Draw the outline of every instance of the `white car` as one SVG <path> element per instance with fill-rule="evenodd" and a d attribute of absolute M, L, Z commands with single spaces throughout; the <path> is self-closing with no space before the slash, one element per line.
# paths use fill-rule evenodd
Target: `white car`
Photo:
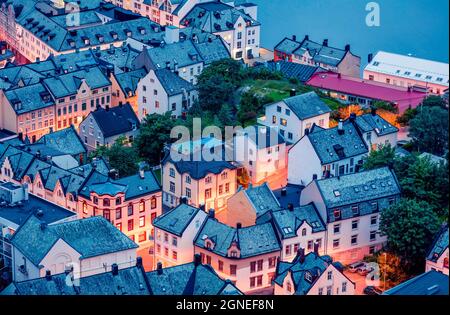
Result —
<path fill-rule="evenodd" d="M 366 264 L 364 262 L 360 261 L 351 264 L 347 266 L 347 270 L 352 273 L 356 273 L 360 268 L 365 268 L 366 266 Z"/>

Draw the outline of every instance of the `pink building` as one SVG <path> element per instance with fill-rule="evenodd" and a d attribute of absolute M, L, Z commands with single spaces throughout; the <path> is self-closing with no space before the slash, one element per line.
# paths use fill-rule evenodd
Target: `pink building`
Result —
<path fill-rule="evenodd" d="M 428 60 L 414 57 L 379 51 L 373 58 L 369 54 L 369 63 L 364 70 L 364 79 L 388 84 L 401 87 L 412 87 L 419 88 L 433 94 L 443 94 L 449 87 L 449 65 L 445 63 Z"/>

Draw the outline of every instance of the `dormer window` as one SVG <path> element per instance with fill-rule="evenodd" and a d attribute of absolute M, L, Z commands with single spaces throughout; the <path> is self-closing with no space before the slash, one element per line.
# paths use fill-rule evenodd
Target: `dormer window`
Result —
<path fill-rule="evenodd" d="M 339 209 L 334 209 L 333 214 L 334 215 L 334 219 L 338 220 L 339 219 L 341 218 L 341 210 Z"/>
<path fill-rule="evenodd" d="M 127 37 L 131 37 L 132 35 L 132 31 L 128 29 L 125 29 L 124 32 Z"/>
<path fill-rule="evenodd" d="M 97 34 L 96 36 L 99 42 L 102 43 L 104 42 L 104 36 L 100 34 Z"/>
<path fill-rule="evenodd" d="M 118 34 L 116 32 L 112 31 L 111 30 L 110 34 L 113 39 L 117 39 L 118 38 Z"/>
<path fill-rule="evenodd" d="M 309 272 L 305 272 L 305 280 L 306 280 L 311 283 L 312 282 L 312 278 L 313 278 L 311 273 Z"/>
<path fill-rule="evenodd" d="M 146 32 L 145 28 L 141 27 L 138 27 L 138 30 L 141 35 L 145 35 L 146 33 Z"/>
<path fill-rule="evenodd" d="M 237 251 L 232 251 L 231 250 L 230 255 L 232 258 L 237 258 L 238 254 L 237 255 Z"/>

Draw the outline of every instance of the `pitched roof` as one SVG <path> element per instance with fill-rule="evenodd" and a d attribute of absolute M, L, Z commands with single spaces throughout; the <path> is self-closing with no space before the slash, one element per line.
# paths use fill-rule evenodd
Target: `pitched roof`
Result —
<path fill-rule="evenodd" d="M 129 92 L 132 95 L 136 95 L 136 91 L 138 86 L 139 81 L 147 75 L 147 71 L 143 68 L 141 68 L 136 70 L 120 73 L 115 75 L 118 84 L 122 91 L 125 95 L 127 97 L 129 96 Z"/>
<path fill-rule="evenodd" d="M 172 96 L 195 90 L 195 88 L 193 84 L 183 79 L 176 74 L 170 70 L 166 69 L 155 69 L 155 74 L 161 84 L 168 95 L 168 96 Z"/>
<path fill-rule="evenodd" d="M 422 274 L 398 285 L 388 290 L 383 293 L 385 295 L 449 295 L 449 276 L 434 270 L 430 271 Z"/>
<path fill-rule="evenodd" d="M 238 229 L 223 224 L 212 218 L 208 218 L 203 226 L 199 231 L 194 242 L 195 245 L 202 248 L 206 248 L 204 240 L 206 238 L 214 242 L 214 246 L 212 250 L 215 254 L 225 257 L 228 257 L 228 250 L 235 241 L 240 251 L 240 258 L 247 258 L 278 251 L 281 249 L 278 239 L 271 223 L 260 224 Z"/>
<path fill-rule="evenodd" d="M 266 182 L 263 185 L 255 187 L 251 186 L 247 189 L 243 191 L 255 209 L 257 217 L 261 216 L 268 211 L 274 211 L 280 208 L 280 204 L 276 198 Z"/>
<path fill-rule="evenodd" d="M 306 84 L 320 89 L 323 89 L 371 99 L 384 101 L 396 104 L 402 114 L 410 105 L 413 108 L 417 107 L 427 95 L 426 93 L 410 90 L 404 88 L 377 82 L 369 81 L 351 77 L 343 76 L 336 73 L 327 72 L 327 73 L 315 73 Z"/>
<path fill-rule="evenodd" d="M 401 190 L 393 171 L 386 167 L 341 176 L 318 180 L 316 182 L 326 207 L 329 208 L 329 217 L 333 218 L 332 208 L 355 204 L 359 204 L 359 213 L 362 215 L 372 213 L 372 210 L 369 204 L 363 202 L 400 195 Z M 343 219 L 353 217 L 351 207 L 341 209 L 341 216 Z"/>
<path fill-rule="evenodd" d="M 288 38 L 284 38 L 282 41 L 275 46 L 275 50 L 288 54 L 292 54 L 302 45 L 298 42 Z"/>
<path fill-rule="evenodd" d="M 55 105 L 54 101 L 47 90 L 42 83 L 38 83 L 29 85 L 5 91 L 5 95 L 12 107 L 14 111 L 18 114 L 22 114 L 40 109 L 46 108 Z"/>
<path fill-rule="evenodd" d="M 320 256 L 312 252 L 304 256 L 304 261 L 302 262 L 298 254 L 291 263 L 281 261 L 277 267 L 277 273 L 274 282 L 279 285 L 283 285 L 284 280 L 289 273 L 291 274 L 295 291 L 295 295 L 306 295 L 319 278 L 332 262 L 331 256 Z M 311 275 L 311 280 L 306 279 L 306 274 Z"/>
<path fill-rule="evenodd" d="M 448 247 L 449 245 L 449 229 L 448 224 L 446 224 L 442 226 L 440 230 L 436 236 L 430 249 L 428 252 L 426 259 L 433 262 L 437 262 L 437 261 L 442 255 Z"/>
<path fill-rule="evenodd" d="M 303 94 L 284 99 L 283 101 L 294 113 L 298 118 L 302 120 L 320 115 L 331 112 L 331 110 L 320 98 L 315 92 L 310 92 Z"/>
<path fill-rule="evenodd" d="M 66 154 L 75 155 L 88 152 L 87 151 L 86 147 L 73 126 L 72 127 L 50 133 L 45 135 L 40 138 L 37 142 L 43 144 L 48 147 L 57 150 Z"/>
<path fill-rule="evenodd" d="M 308 137 L 322 165 L 332 163 L 344 159 L 362 155 L 368 153 L 368 149 L 360 134 L 353 124 L 349 121 L 345 121 L 343 124 L 343 133 L 339 134 L 338 127 L 327 129 L 314 125 L 310 133 L 305 137 Z"/>
<path fill-rule="evenodd" d="M 221 279 L 214 270 L 213 268 L 208 265 L 197 265 L 194 263 L 190 263 L 162 269 L 162 272 L 154 271 L 146 273 L 153 295 L 239 295 L 243 295 L 230 281 Z"/>
<path fill-rule="evenodd" d="M 373 57 L 371 62 L 366 66 L 365 71 L 372 71 L 376 72 L 413 80 L 422 81 L 425 86 L 427 83 L 440 84 L 449 87 L 449 64 L 415 57 L 380 51 Z"/>
<path fill-rule="evenodd" d="M 258 149 L 263 149 L 279 145 L 285 144 L 285 139 L 280 135 L 279 128 L 275 127 L 262 126 L 258 125 L 249 126 L 244 129 L 243 132 L 247 139 L 251 141 L 255 144 Z M 237 133 L 239 136 L 240 132 Z"/>
<path fill-rule="evenodd" d="M 356 124 L 362 132 L 367 132 L 374 131 L 378 136 L 382 136 L 398 132 L 398 128 L 392 125 L 380 116 L 377 114 L 364 114 L 360 116 L 357 116 L 355 120 Z"/>
<path fill-rule="evenodd" d="M 286 78 L 295 78 L 302 82 L 306 82 L 317 72 L 323 72 L 324 70 L 317 66 L 313 66 L 284 61 L 283 60 L 278 62 L 270 61 L 259 66 L 256 67 L 261 68 L 266 68 L 272 71 L 278 71 L 282 73 Z"/>
<path fill-rule="evenodd" d="M 45 277 L 21 282 L 14 282 L 10 294 L 25 295 L 149 295 L 150 291 L 146 284 L 145 273 L 138 267 L 130 267 L 132 268 L 119 269 L 117 275 L 113 275 L 112 272 L 107 272 L 84 277 L 77 279 L 79 285 L 75 286 L 67 284 L 67 276 L 65 273 L 56 275 L 52 275 L 49 281 Z"/>
<path fill-rule="evenodd" d="M 155 219 L 153 223 L 153 226 L 176 235 L 181 237 L 185 230 L 201 210 L 193 207 L 186 204 L 180 204 L 180 205 L 160 216 Z"/>
<path fill-rule="evenodd" d="M 300 226 L 305 222 L 311 226 L 313 233 L 321 232 L 326 230 L 326 226 L 316 208 L 313 202 L 310 204 L 306 205 L 295 208 L 291 211 L 292 210 L 282 209 L 278 210 L 271 213 L 276 228 L 277 228 L 283 239 L 285 239 L 297 236 L 297 231 Z"/>
<path fill-rule="evenodd" d="M 44 226 L 42 221 L 33 215 L 17 230 L 12 239 L 11 243 L 23 253 L 34 265 L 38 266 L 41 261 L 59 239 L 64 241 L 81 255 L 80 259 L 83 259 L 136 248 L 139 246 L 117 229 L 108 221 L 102 217 L 92 217 L 84 219 Z"/>
<path fill-rule="evenodd" d="M 107 109 L 100 108 L 93 112 L 91 114 L 101 131 L 104 137 L 106 138 L 123 134 L 134 130 L 138 128 L 140 124 L 139 120 L 134 111 L 129 103 L 124 104 L 126 105 L 118 106 Z"/>

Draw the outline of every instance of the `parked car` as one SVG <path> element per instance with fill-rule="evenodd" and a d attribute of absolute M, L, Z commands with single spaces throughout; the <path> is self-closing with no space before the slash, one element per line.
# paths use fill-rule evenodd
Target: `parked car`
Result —
<path fill-rule="evenodd" d="M 357 273 L 362 276 L 365 276 L 374 270 L 374 268 L 372 267 L 370 267 L 366 265 L 365 265 L 361 267 L 360 266 L 357 270 Z"/>
<path fill-rule="evenodd" d="M 357 262 L 351 264 L 347 266 L 347 270 L 352 273 L 356 273 L 358 269 L 358 268 L 365 267 L 365 263 L 361 261 Z"/>
<path fill-rule="evenodd" d="M 373 286 L 366 286 L 368 287 L 364 288 L 363 293 L 366 295 L 380 295 L 382 294 L 382 290 L 377 287 Z"/>

